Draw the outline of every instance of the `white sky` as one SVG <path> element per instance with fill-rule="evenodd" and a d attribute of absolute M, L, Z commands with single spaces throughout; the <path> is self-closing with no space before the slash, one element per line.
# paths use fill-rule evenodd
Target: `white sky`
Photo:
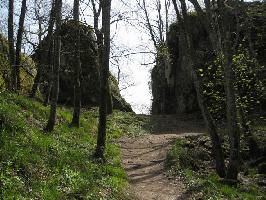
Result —
<path fill-rule="evenodd" d="M 127 75 L 129 80 L 135 84 L 126 89 L 121 91 L 122 96 L 126 99 L 126 101 L 132 105 L 133 110 L 137 113 L 148 113 L 151 105 L 151 101 L 152 97 L 151 92 L 149 89 L 150 75 L 150 70 L 152 69 L 152 65 L 142 65 L 142 63 L 150 63 L 154 60 L 149 55 L 143 54 L 137 54 L 124 58 L 120 63 L 120 67 L 122 72 Z M 131 52 L 150 51 L 148 49 L 138 48 L 143 44 L 147 44 L 152 48 L 152 42 L 150 46 L 149 43 L 149 38 L 144 34 L 141 31 L 137 30 L 133 27 L 123 26 L 123 22 L 119 28 L 117 36 L 117 40 L 118 40 L 129 49 L 131 49 L 130 53 Z M 123 88 L 124 83 L 120 84 L 120 89 Z M 116 71 L 115 69 L 111 71 Z"/>
<path fill-rule="evenodd" d="M 144 52 L 154 51 L 153 43 L 150 41 L 150 37 L 147 31 L 140 22 L 146 22 L 140 10 L 136 5 L 136 0 L 125 0 L 128 7 L 120 3 L 124 0 L 112 0 L 112 15 L 120 14 L 128 19 L 128 23 L 122 20 L 115 24 L 112 24 L 111 29 L 114 36 L 113 41 L 116 47 L 113 46 L 113 50 L 112 51 L 113 55 L 126 54 L 146 51 Z M 149 87 L 150 77 L 150 72 L 153 66 L 154 65 L 143 65 L 143 63 L 152 63 L 154 60 L 153 54 L 136 54 L 120 58 L 119 65 L 121 72 L 127 81 L 120 80 L 120 89 L 124 88 L 128 84 L 135 84 L 121 91 L 122 96 L 126 99 L 126 101 L 132 105 L 133 110 L 137 113 L 148 113 L 151 105 L 152 94 Z M 7 19 L 6 17 L 7 13 L 7 9 L 4 5 L 8 0 L 0 0 L 0 12 L 4 14 L 0 21 L 0 27 L 2 30 L 6 29 Z M 84 12 L 86 16 L 82 15 L 81 19 L 85 19 L 88 24 L 92 25 L 92 14 L 91 10 L 88 6 Z M 151 3 L 156 0 L 146 0 L 150 13 L 152 21 L 157 19 L 156 13 L 153 13 L 154 5 Z M 15 20 L 17 21 L 21 1 L 15 0 L 16 9 Z M 26 28 L 33 30 L 36 26 L 26 19 Z M 117 67 L 111 64 L 111 71 L 117 78 Z M 63 0 L 69 4 L 69 9 L 72 9 L 73 0 Z M 45 13 L 50 11 L 44 9 Z M 29 2 L 33 2 L 33 0 L 27 0 Z M 29 3 L 28 6 L 33 6 Z"/>
<path fill-rule="evenodd" d="M 120 67 L 122 72 L 129 76 L 129 79 L 133 81 L 135 85 L 128 88 L 128 89 L 121 91 L 122 96 L 132 105 L 133 109 L 136 113 L 148 113 L 151 108 L 151 104 L 152 96 L 151 91 L 149 87 L 151 79 L 150 77 L 151 73 L 151 70 L 155 64 L 147 65 L 142 64 L 153 63 L 155 58 L 153 54 L 136 54 L 124 59 L 120 63 Z M 153 43 L 150 39 L 149 33 L 146 28 L 141 25 L 145 22 L 145 18 L 141 10 L 137 7 L 136 0 L 127 1 L 130 5 L 131 8 L 128 8 L 132 11 L 136 10 L 137 12 L 129 17 L 132 19 L 131 24 L 125 23 L 123 21 L 117 24 L 117 27 L 113 25 L 112 27 L 113 33 L 115 29 L 117 32 L 114 42 L 118 43 L 122 43 L 122 46 L 126 46 L 126 48 L 130 49 L 129 52 L 147 52 L 154 51 Z M 155 0 L 146 0 L 146 4 L 149 11 L 151 22 L 152 24 L 157 18 L 157 12 L 154 12 L 154 4 Z M 121 8 L 121 11 L 129 9 L 124 7 L 119 7 L 121 0 L 113 0 L 112 7 L 114 13 Z M 164 4 L 164 0 L 161 0 L 163 6 Z M 120 89 L 124 87 L 122 83 Z"/>
<path fill-rule="evenodd" d="M 136 0 L 125 1 L 128 6 L 123 5 L 122 0 L 112 0 L 112 16 L 116 16 L 119 12 L 123 17 L 128 19 L 129 23 L 123 20 L 111 25 L 111 35 L 115 35 L 113 38 L 113 42 L 116 47 L 113 46 L 112 51 L 112 55 L 118 55 L 122 52 L 122 54 L 128 54 L 138 52 L 145 52 L 154 51 L 153 43 L 150 41 L 150 37 L 148 32 L 140 22 L 145 22 L 143 15 L 137 5 Z M 154 63 L 154 54 L 135 54 L 133 55 L 124 57 L 120 59 L 119 64 L 122 74 L 126 77 L 127 81 L 120 80 L 120 89 L 124 88 L 129 83 L 133 83 L 134 85 L 127 88 L 128 89 L 121 90 L 121 94 L 132 107 L 136 113 L 149 113 L 151 106 L 152 95 L 149 86 L 151 80 L 150 76 L 151 70 L 154 65 L 142 65 L 145 63 Z M 117 78 L 117 67 L 111 64 L 111 71 Z M 157 18 L 156 14 L 152 13 L 153 8 L 150 9 L 151 20 L 156 20 Z M 146 0 L 146 6 L 153 6 L 152 2 L 156 0 Z M 86 22 L 91 21 L 91 16 L 86 16 Z"/>

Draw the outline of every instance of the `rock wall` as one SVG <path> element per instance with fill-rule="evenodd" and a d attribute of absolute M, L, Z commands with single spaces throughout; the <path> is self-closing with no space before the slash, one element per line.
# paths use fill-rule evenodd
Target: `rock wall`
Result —
<path fill-rule="evenodd" d="M 186 48 L 184 42 L 185 41 L 184 36 L 179 30 L 179 25 L 175 23 L 170 26 L 170 30 L 168 34 L 168 41 L 167 45 L 163 48 L 159 47 L 157 56 L 156 65 L 152 71 L 152 91 L 153 97 L 152 110 L 152 114 L 165 114 L 188 113 L 198 110 L 198 107 L 195 90 L 193 86 L 191 71 L 191 64 L 186 54 Z M 193 28 L 194 26 L 193 40 L 199 42 L 198 47 L 201 48 L 200 45 L 206 41 L 206 35 L 202 29 L 199 22 L 196 17 L 194 17 L 191 21 Z M 165 56 L 170 53 L 169 57 Z"/>
<path fill-rule="evenodd" d="M 98 54 L 98 49 L 95 35 L 93 30 L 91 27 L 81 23 L 78 24 L 71 20 L 63 23 L 61 30 L 61 40 L 62 44 L 61 49 L 60 85 L 59 96 L 58 102 L 61 104 L 73 105 L 74 89 L 74 69 L 76 66 L 76 62 L 74 57 L 76 36 L 75 34 L 77 29 L 80 28 L 80 48 L 81 70 L 81 77 L 82 99 L 82 106 L 98 106 L 100 99 L 100 70 Z M 131 106 L 125 100 L 120 94 L 118 84 L 114 76 L 109 73 L 109 77 L 110 87 L 113 103 L 114 109 L 118 109 L 124 111 L 131 112 L 132 110 Z M 44 94 L 47 83 L 47 79 L 43 79 L 43 85 L 42 89 Z M 46 69 L 46 75 L 48 76 L 49 72 Z M 34 57 L 39 57 L 35 55 Z"/>
<path fill-rule="evenodd" d="M 186 55 L 186 48 L 184 42 L 184 36 L 181 31 L 178 23 L 173 23 L 170 27 L 168 35 L 168 40 L 166 45 L 162 45 L 157 50 L 157 55 L 156 64 L 152 71 L 151 77 L 152 79 L 152 93 L 153 97 L 152 108 L 152 114 L 173 114 L 190 113 L 199 110 L 197 102 L 196 93 L 193 85 L 191 73 L 191 64 Z M 254 53 L 260 64 L 266 66 L 266 3 L 255 2 L 253 3 L 247 3 L 247 12 L 250 20 L 246 22 L 244 15 L 241 19 L 247 23 L 251 23 L 248 27 L 246 26 L 245 31 L 250 33 L 253 46 L 251 47 L 245 34 L 241 32 L 241 39 L 243 39 L 243 44 L 248 48 L 254 48 Z M 210 49 L 211 49 L 207 39 L 207 34 L 197 16 L 192 13 L 189 18 L 190 27 L 193 27 L 192 36 L 193 44 L 197 51 L 199 58 L 198 57 L 199 62 L 196 67 L 201 68 L 206 67 L 206 63 L 212 61 L 214 56 Z M 169 52 L 165 52 L 167 48 Z M 266 104 L 265 101 L 261 102 Z"/>

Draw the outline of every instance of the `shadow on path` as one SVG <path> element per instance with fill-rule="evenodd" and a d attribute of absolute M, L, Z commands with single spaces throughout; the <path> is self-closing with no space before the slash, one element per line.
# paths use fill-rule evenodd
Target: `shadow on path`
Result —
<path fill-rule="evenodd" d="M 179 179 L 171 180 L 166 176 L 165 163 L 167 152 L 176 139 L 188 135 L 196 135 L 204 133 L 205 130 L 203 122 L 194 116 L 170 116 L 150 116 L 149 120 L 147 116 L 146 124 L 143 125 L 143 128 L 149 128 L 151 134 L 142 135 L 136 138 L 124 137 L 120 142 L 122 153 L 122 163 L 127 173 L 131 187 L 138 200 L 175 200 L 188 199 L 189 195 L 189 191 L 186 191 L 183 182 Z"/>

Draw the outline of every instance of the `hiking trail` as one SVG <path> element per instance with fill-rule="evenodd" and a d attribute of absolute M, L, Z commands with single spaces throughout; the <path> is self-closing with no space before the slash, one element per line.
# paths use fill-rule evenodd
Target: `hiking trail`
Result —
<path fill-rule="evenodd" d="M 175 141 L 176 138 L 191 135 L 197 135 L 205 132 L 204 125 L 202 121 L 190 115 L 186 116 L 158 115 L 160 116 L 150 116 L 151 120 L 150 121 L 156 128 L 150 131 L 150 134 L 146 134 L 136 137 L 123 137 L 120 141 L 122 152 L 122 163 L 128 175 L 131 189 L 133 194 L 137 200 L 176 200 L 187 199 L 186 196 L 185 186 L 180 177 L 178 177 L 174 180 L 169 178 L 166 174 L 165 163 L 167 152 L 171 146 Z"/>

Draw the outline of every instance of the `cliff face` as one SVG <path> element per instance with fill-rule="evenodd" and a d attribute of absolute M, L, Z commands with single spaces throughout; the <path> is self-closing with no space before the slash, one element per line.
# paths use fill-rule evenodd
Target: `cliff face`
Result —
<path fill-rule="evenodd" d="M 163 47 L 158 48 L 156 64 L 152 71 L 152 92 L 153 96 L 152 109 L 152 114 L 174 114 L 196 112 L 198 108 L 196 93 L 193 85 L 191 73 L 191 64 L 186 54 L 187 50 L 184 43 L 184 36 L 181 31 L 178 23 L 173 23 L 170 27 L 167 44 Z M 244 31 L 241 33 L 241 37 L 243 45 L 252 50 L 251 54 L 255 55 L 260 64 L 266 66 L 266 10 L 266 4 L 257 2 L 248 4 L 248 14 L 249 18 L 248 23 L 242 16 L 242 20 L 249 24 L 249 26 L 244 27 Z M 196 68 L 206 68 L 206 64 L 213 61 L 215 55 L 209 50 L 211 49 L 207 39 L 207 34 L 196 15 L 191 14 L 189 18 L 190 27 L 193 27 L 192 36 L 193 44 L 197 52 L 199 62 Z M 251 38 L 246 38 L 248 33 Z"/>
<path fill-rule="evenodd" d="M 198 108 L 195 90 L 193 86 L 191 71 L 191 64 L 186 54 L 186 48 L 184 43 L 185 39 L 181 32 L 179 30 L 179 26 L 176 22 L 170 26 L 170 30 L 168 36 L 168 42 L 166 47 L 160 48 L 158 50 L 158 54 L 156 62 L 156 65 L 152 71 L 152 92 L 153 96 L 152 111 L 153 114 L 164 114 L 187 113 L 192 112 L 198 110 Z M 207 36 L 197 18 L 198 17 L 191 17 L 190 24 L 194 27 L 192 36 L 196 47 L 204 52 L 208 46 L 206 43 Z M 165 56 L 168 48 L 169 57 Z"/>

